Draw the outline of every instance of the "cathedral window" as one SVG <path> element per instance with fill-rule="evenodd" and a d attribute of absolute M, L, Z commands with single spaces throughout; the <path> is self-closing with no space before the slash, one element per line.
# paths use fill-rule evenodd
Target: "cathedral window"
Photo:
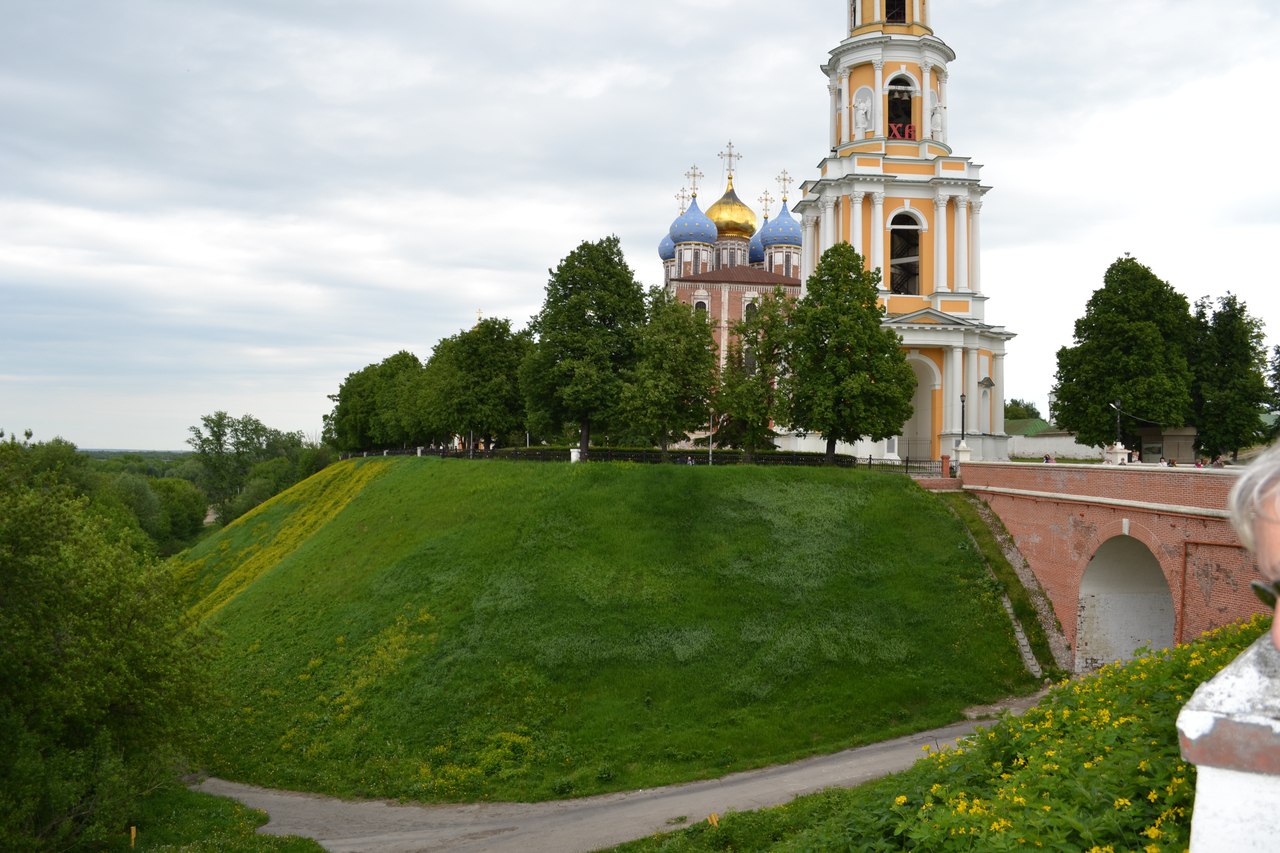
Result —
<path fill-rule="evenodd" d="M 784 275 L 789 278 L 795 277 L 792 266 L 792 256 L 789 252 L 784 254 Z"/>
<path fill-rule="evenodd" d="M 914 85 L 910 79 L 901 76 L 893 79 L 887 87 L 888 101 L 887 129 L 889 139 L 918 139 L 913 121 Z"/>
<path fill-rule="evenodd" d="M 907 0 L 886 0 L 885 10 L 886 16 L 887 23 L 907 23 Z"/>
<path fill-rule="evenodd" d="M 697 301 L 694 307 L 696 312 L 706 315 L 708 309 L 706 301 Z"/>
<path fill-rule="evenodd" d="M 920 273 L 920 226 L 916 219 L 906 213 L 900 213 L 893 217 L 890 226 L 890 261 L 889 288 L 893 294 L 912 295 L 919 295 Z"/>

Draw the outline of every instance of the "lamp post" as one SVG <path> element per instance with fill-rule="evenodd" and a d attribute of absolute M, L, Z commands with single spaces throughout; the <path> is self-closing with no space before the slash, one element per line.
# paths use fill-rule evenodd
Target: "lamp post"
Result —
<path fill-rule="evenodd" d="M 960 395 L 961 409 L 961 444 L 965 444 L 966 430 L 966 394 L 962 392 Z"/>
<path fill-rule="evenodd" d="M 1122 443 L 1120 399 L 1108 404 L 1116 411 L 1116 442 L 1111 448 L 1105 450 L 1105 459 L 1107 463 L 1121 465 L 1127 463 L 1128 452 Z"/>

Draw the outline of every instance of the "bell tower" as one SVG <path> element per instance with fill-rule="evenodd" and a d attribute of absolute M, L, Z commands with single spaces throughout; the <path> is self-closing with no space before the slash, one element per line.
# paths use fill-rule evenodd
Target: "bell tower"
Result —
<path fill-rule="evenodd" d="M 957 56 L 932 30 L 931 9 L 935 0 L 847 0 L 848 32 L 822 67 L 830 94 L 829 135 L 817 177 L 802 184 L 803 199 L 794 207 L 803 222 L 802 282 L 813 272 L 823 252 L 840 241 L 852 244 L 869 268 L 881 272 L 881 303 L 887 311 L 886 325 L 896 327 L 917 369 L 918 383 L 930 386 L 928 395 L 917 389 L 916 413 L 902 442 L 912 457 L 948 455 L 962 439 L 979 440 L 973 458 L 1006 458 L 1003 423 L 1003 344 L 1014 335 L 985 323 L 986 301 L 981 282 L 981 211 L 988 188 L 980 183 L 980 166 L 953 151 L 949 137 L 948 105 L 949 65 Z"/>

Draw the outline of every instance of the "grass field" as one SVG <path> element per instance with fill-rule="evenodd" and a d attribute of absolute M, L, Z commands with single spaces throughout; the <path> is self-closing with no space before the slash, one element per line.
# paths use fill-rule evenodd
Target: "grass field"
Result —
<path fill-rule="evenodd" d="M 992 582 L 952 513 L 905 478 L 857 471 L 510 463 L 404 458 L 341 462 L 259 508 L 181 558 L 195 612 L 222 635 L 218 679 L 225 692 L 211 702 L 200 759 L 213 774 L 259 784 L 335 794 L 430 800 L 532 800 L 653 786 L 796 759 L 950 722 L 966 707 L 1031 689 Z"/>

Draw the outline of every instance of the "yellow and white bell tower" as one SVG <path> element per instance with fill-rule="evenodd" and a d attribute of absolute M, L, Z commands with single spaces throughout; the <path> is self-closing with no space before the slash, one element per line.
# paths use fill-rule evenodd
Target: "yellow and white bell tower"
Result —
<path fill-rule="evenodd" d="M 931 29 L 931 0 L 848 0 L 848 36 L 832 52 L 823 68 L 831 98 L 828 152 L 819 165 L 819 178 L 803 183 L 803 199 L 794 207 L 803 222 L 802 282 L 812 273 L 822 252 L 839 242 L 851 243 L 870 268 L 882 271 L 881 300 L 887 311 L 886 325 L 898 331 L 918 379 L 914 415 L 901 437 L 878 449 L 887 455 L 936 458 L 944 454 L 956 457 L 956 445 L 966 444 L 975 459 L 1007 459 L 1003 419 L 1005 343 L 1014 335 L 985 322 L 986 302 L 981 283 L 981 213 L 986 187 L 980 183 L 980 166 L 953 152 L 948 140 L 948 65 L 956 55 Z"/>

